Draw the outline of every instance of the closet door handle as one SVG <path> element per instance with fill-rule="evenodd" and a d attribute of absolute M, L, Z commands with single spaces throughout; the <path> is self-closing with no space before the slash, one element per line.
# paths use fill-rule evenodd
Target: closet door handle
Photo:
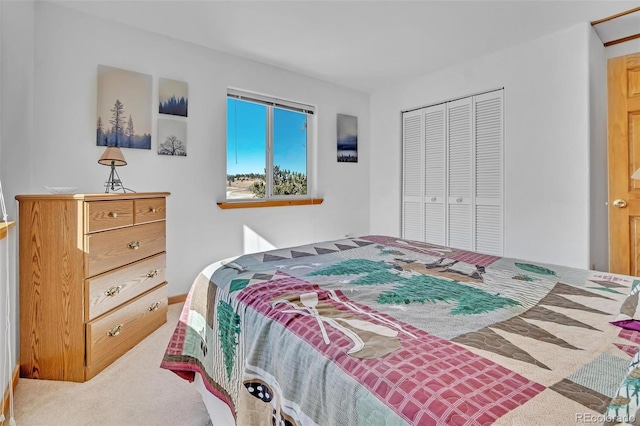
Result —
<path fill-rule="evenodd" d="M 620 208 L 624 208 L 628 205 L 627 204 L 626 200 L 622 199 L 616 199 L 613 203 L 614 206 Z"/>

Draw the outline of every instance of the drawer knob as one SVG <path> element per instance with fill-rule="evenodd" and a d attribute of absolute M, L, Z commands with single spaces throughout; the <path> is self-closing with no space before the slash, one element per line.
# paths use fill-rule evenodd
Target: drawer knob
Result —
<path fill-rule="evenodd" d="M 139 248 L 140 246 L 140 242 L 138 241 L 133 241 L 128 244 L 128 246 L 129 248 L 134 250 Z"/>
<path fill-rule="evenodd" d="M 118 213 L 116 212 L 111 212 L 110 211 L 109 216 L 113 218 L 117 218 L 118 217 Z"/>
<path fill-rule="evenodd" d="M 151 207 L 150 210 L 151 213 L 156 213 L 157 211 L 157 209 L 153 207 Z"/>
<path fill-rule="evenodd" d="M 114 327 L 109 331 L 107 333 L 108 336 L 113 337 L 114 337 L 120 334 L 124 325 L 120 324 Z"/>
<path fill-rule="evenodd" d="M 148 310 L 151 311 L 156 311 L 160 306 L 160 302 L 156 302 L 149 306 Z"/>
<path fill-rule="evenodd" d="M 118 286 L 114 286 L 105 291 L 105 294 L 108 296 L 112 297 L 119 293 L 121 287 L 119 284 Z"/>
<path fill-rule="evenodd" d="M 154 271 L 151 271 L 147 273 L 147 277 L 152 278 L 156 276 L 157 276 L 158 272 L 157 270 L 152 270 Z"/>

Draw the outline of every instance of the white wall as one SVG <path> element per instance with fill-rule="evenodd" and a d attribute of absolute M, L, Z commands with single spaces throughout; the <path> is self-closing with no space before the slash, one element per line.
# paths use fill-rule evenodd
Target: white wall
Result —
<path fill-rule="evenodd" d="M 589 266 L 593 269 L 603 271 L 609 271 L 608 210 L 607 202 L 608 196 L 608 169 L 607 112 L 607 82 L 605 48 L 602 42 L 592 28 L 589 34 L 589 94 L 590 98 L 589 107 L 590 133 L 590 195 L 590 261 Z"/>
<path fill-rule="evenodd" d="M 401 111 L 502 87 L 505 89 L 505 255 L 534 261 L 558 263 L 576 267 L 590 267 L 590 197 L 589 56 L 588 43 L 591 29 L 587 23 L 493 54 L 374 93 L 371 98 L 371 233 L 400 235 L 401 213 Z"/>
<path fill-rule="evenodd" d="M 154 85 L 153 103 L 157 104 L 157 82 L 160 77 L 175 79 L 189 83 L 189 110 L 187 137 L 188 156 L 181 158 L 156 155 L 157 142 L 153 134 L 151 150 L 123 149 L 128 165 L 117 170 L 125 185 L 137 191 L 169 191 L 167 237 L 169 295 L 185 294 L 197 272 L 211 261 L 257 249 L 243 244 L 256 238 L 245 238 L 245 230 L 250 229 L 276 247 L 342 237 L 346 234 L 366 234 L 369 229 L 369 96 L 304 76 L 89 16 L 54 4 L 40 2 L 35 5 L 35 46 L 34 135 L 29 162 L 22 164 L 22 175 L 30 185 L 22 191 L 36 193 L 45 191 L 44 186 L 78 186 L 82 192 L 101 192 L 109 169 L 96 163 L 104 148 L 95 146 L 97 65 L 102 64 L 153 75 Z M 322 205 L 312 206 L 220 210 L 215 203 L 225 198 L 226 160 L 226 87 L 234 87 L 317 105 L 318 119 L 317 174 L 318 194 L 326 199 Z M 336 163 L 336 112 L 359 117 L 359 164 Z M 16 155 L 24 156 L 26 152 L 21 149 Z M 159 115 L 154 111 L 154 124 Z"/>
<path fill-rule="evenodd" d="M 0 166 L 0 176 L 10 221 L 16 221 L 16 205 L 14 195 L 29 189 L 29 175 L 25 169 L 26 161 L 29 157 L 33 126 L 34 18 L 34 4 L 30 0 L 21 2 L 0 2 Z M 9 303 L 11 325 L 10 332 L 12 339 L 11 362 L 6 364 L 9 369 L 0 375 L 0 392 L 4 391 L 10 382 L 11 374 L 17 362 L 18 346 L 19 339 L 16 267 L 17 258 L 16 247 L 16 228 L 9 231 L 7 240 L 0 241 L 0 310 L 0 368 L 5 368 L 6 352 L 5 328 L 6 308 L 6 272 L 5 268 L 7 244 L 9 248 Z"/>

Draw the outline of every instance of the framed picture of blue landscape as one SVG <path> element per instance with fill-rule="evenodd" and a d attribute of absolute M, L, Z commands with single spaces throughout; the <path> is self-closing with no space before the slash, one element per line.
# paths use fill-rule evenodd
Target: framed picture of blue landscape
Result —
<path fill-rule="evenodd" d="M 357 117 L 343 114 L 337 114 L 337 162 L 358 162 L 358 155 L 357 146 L 358 142 Z"/>
<path fill-rule="evenodd" d="M 159 113 L 188 117 L 188 84 L 184 82 L 169 79 L 159 78 Z"/>
<path fill-rule="evenodd" d="M 122 69 L 98 65 L 97 116 L 96 143 L 99 146 L 114 146 L 128 148 L 151 149 L 152 87 L 152 76 Z"/>

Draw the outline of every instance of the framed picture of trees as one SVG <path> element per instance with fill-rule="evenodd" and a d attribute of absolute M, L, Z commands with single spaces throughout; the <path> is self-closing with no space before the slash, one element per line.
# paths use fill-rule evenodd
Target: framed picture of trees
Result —
<path fill-rule="evenodd" d="M 169 79 L 161 78 L 159 80 L 159 108 L 158 112 L 162 114 L 167 114 L 180 116 L 184 117 L 188 117 L 188 84 L 184 82 Z"/>
<path fill-rule="evenodd" d="M 158 154 L 160 155 L 187 156 L 187 131 L 186 122 L 181 120 L 165 119 L 158 119 Z"/>
<path fill-rule="evenodd" d="M 151 149 L 152 105 L 152 77 L 149 75 L 102 65 L 98 65 L 97 116 L 96 142 L 97 146 L 114 146 L 128 148 Z"/>

